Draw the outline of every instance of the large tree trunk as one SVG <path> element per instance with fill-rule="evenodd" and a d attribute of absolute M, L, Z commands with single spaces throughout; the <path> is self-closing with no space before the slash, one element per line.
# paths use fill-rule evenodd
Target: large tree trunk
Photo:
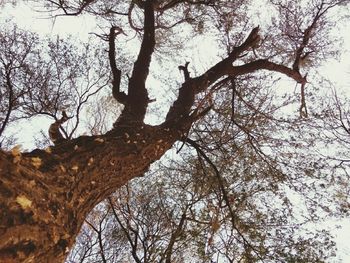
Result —
<path fill-rule="evenodd" d="M 87 215 L 97 203 L 104 199 L 119 187 L 135 177 L 143 175 L 148 169 L 150 164 L 161 157 L 182 135 L 181 129 L 173 129 L 168 126 L 156 126 L 140 125 L 136 127 L 119 127 L 103 136 L 83 137 L 64 143 L 45 151 L 38 150 L 28 153 L 21 154 L 15 150 L 11 152 L 0 152 L 0 262 L 63 262 L 69 250 L 73 245 L 76 237 Z"/>

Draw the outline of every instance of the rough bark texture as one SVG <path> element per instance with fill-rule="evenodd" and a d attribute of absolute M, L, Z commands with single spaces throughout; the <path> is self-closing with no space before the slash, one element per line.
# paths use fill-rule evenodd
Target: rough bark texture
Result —
<path fill-rule="evenodd" d="M 152 127 L 144 124 L 138 127 L 122 128 L 103 136 L 83 137 L 65 143 L 53 148 L 49 151 L 36 150 L 30 153 L 21 154 L 15 151 L 11 153 L 0 152 L 0 172 L 1 176 L 0 187 L 0 256 L 1 262 L 63 262 L 76 237 L 85 218 L 91 209 L 115 190 L 133 178 L 144 174 L 148 169 L 150 164 L 161 157 L 182 135 L 181 131 L 164 125 Z"/>

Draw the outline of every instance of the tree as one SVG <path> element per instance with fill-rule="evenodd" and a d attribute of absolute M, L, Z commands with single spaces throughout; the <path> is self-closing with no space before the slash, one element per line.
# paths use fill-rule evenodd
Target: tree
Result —
<path fill-rule="evenodd" d="M 227 184 L 212 161 L 216 151 L 224 153 L 235 142 L 232 138 L 244 141 L 240 148 L 245 155 L 235 172 L 237 180 L 243 178 L 248 168 L 250 176 L 256 172 L 254 155 L 263 157 L 260 119 L 267 120 L 269 108 L 260 107 L 259 102 L 267 102 L 272 96 L 255 98 L 250 96 L 249 90 L 255 91 L 272 81 L 276 74 L 281 74 L 295 81 L 300 87 L 300 118 L 307 118 L 306 89 L 308 73 L 323 60 L 334 55 L 334 47 L 330 37 L 331 19 L 327 16 L 330 10 L 343 8 L 349 1 L 314 1 L 307 3 L 296 1 L 272 1 L 270 8 L 277 14 L 273 20 L 274 29 L 265 32 L 249 18 L 249 3 L 244 1 L 203 1 L 171 0 L 162 2 L 153 0 L 137 1 L 50 1 L 44 6 L 55 15 L 80 15 L 86 12 L 97 16 L 112 25 L 106 34 L 97 34 L 108 43 L 108 57 L 111 73 L 112 92 L 114 99 L 124 107 L 113 128 L 104 134 L 73 138 L 67 135 L 67 140 L 50 148 L 21 153 L 16 147 L 11 152 L 0 151 L 1 197 L 0 259 L 11 262 L 33 261 L 40 262 L 63 262 L 72 246 L 87 215 L 96 205 L 134 178 L 142 176 L 148 171 L 151 164 L 162 157 L 177 141 L 189 143 L 201 156 L 197 164 L 211 169 L 211 173 L 215 176 L 231 221 L 231 229 L 235 229 L 231 239 L 239 238 L 247 252 L 244 259 L 248 261 L 263 259 L 269 253 L 256 250 L 260 235 L 255 236 L 254 242 L 246 240 L 240 229 L 248 226 L 237 226 L 231 202 L 235 200 L 225 189 Z M 193 29 L 195 34 L 217 34 L 224 40 L 217 45 L 222 49 L 220 60 L 193 78 L 187 62 L 179 66 L 184 78 L 174 102 L 169 108 L 163 121 L 157 125 L 149 125 L 144 122 L 148 106 L 154 99 L 149 97 L 149 88 L 146 82 L 150 72 L 152 55 L 162 54 L 167 43 L 176 43 L 175 35 L 180 27 Z M 132 33 L 141 38 L 139 51 L 135 59 L 130 76 L 123 80 L 122 71 L 116 60 L 118 56 L 116 49 L 120 35 Z M 238 130 L 230 130 L 225 134 L 219 134 L 220 129 L 227 128 L 225 118 L 229 118 Z M 204 150 L 207 137 L 214 137 L 211 158 Z M 113 209 L 111 197 L 110 208 L 125 234 L 128 234 L 121 217 Z M 271 158 L 260 158 L 268 170 L 277 166 Z M 195 198 L 179 212 L 185 216 L 195 203 Z M 176 229 L 184 228 L 181 218 L 175 222 L 172 234 L 177 235 Z M 97 227 L 91 223 L 92 229 L 100 235 L 103 226 Z M 166 52 L 175 52 L 180 47 L 174 44 Z M 209 220 L 211 225 L 222 218 L 214 217 Z M 172 250 L 171 235 L 166 251 Z M 11 80 L 11 76 L 2 73 L 1 78 Z M 233 94 L 229 101 L 224 95 L 229 93 Z M 243 150 L 250 145 L 255 151 Z M 274 106 L 275 115 L 282 113 Z M 6 82 L 2 87 L 12 88 Z M 222 162 L 233 159 L 223 157 Z M 238 138 L 231 135 L 238 131 Z M 238 255 L 228 256 L 231 260 Z M 244 106 L 237 109 L 237 103 Z M 210 118 L 217 113 L 217 119 Z M 207 178 L 202 174 L 197 178 Z M 258 188 L 261 192 L 267 188 Z"/>
<path fill-rule="evenodd" d="M 57 121 L 60 117 L 61 112 L 65 110 L 69 116 L 74 116 L 66 129 L 60 129 L 65 139 L 70 139 L 75 134 L 80 123 L 81 115 L 85 105 L 91 97 L 100 91 L 109 83 L 109 73 L 104 61 L 100 59 L 101 49 L 92 50 L 89 43 L 80 46 L 72 44 L 73 39 L 69 40 L 58 39 L 52 40 L 46 39 L 39 43 L 39 37 L 35 34 L 21 30 L 9 23 L 10 26 L 1 30 L 2 39 L 1 46 L 1 80 L 2 84 L 0 105 L 1 109 L 0 122 L 0 140 L 4 148 L 9 148 L 8 138 L 4 135 L 7 128 L 21 119 L 28 119 L 38 116 L 46 116 Z M 43 141 L 41 141 L 41 146 L 46 146 Z"/>

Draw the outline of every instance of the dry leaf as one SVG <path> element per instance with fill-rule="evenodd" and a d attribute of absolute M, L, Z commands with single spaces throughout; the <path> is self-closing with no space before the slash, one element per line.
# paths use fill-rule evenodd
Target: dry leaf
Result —
<path fill-rule="evenodd" d="M 17 195 L 16 202 L 24 209 L 30 208 L 32 204 L 32 201 L 27 198 L 26 196 L 22 195 L 18 196 Z"/>
<path fill-rule="evenodd" d="M 105 142 L 104 141 L 104 139 L 100 138 L 96 138 L 94 141 L 101 143 Z"/>
<path fill-rule="evenodd" d="M 37 169 L 41 166 L 42 162 L 41 158 L 37 157 L 33 157 L 31 158 L 32 162 L 32 164 L 36 169 L 37 167 Z"/>
<path fill-rule="evenodd" d="M 19 145 L 17 145 L 11 149 L 11 153 L 13 156 L 17 156 L 21 155 L 21 147 L 23 146 Z"/>

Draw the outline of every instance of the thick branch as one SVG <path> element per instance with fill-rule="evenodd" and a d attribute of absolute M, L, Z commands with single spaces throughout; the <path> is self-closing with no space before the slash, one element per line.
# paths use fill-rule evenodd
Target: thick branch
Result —
<path fill-rule="evenodd" d="M 115 38 L 117 34 L 122 32 L 120 28 L 118 32 L 115 32 L 119 29 L 116 27 L 111 27 L 109 37 L 109 59 L 112 72 L 113 79 L 112 82 L 112 89 L 113 97 L 119 102 L 125 104 L 126 102 L 127 96 L 124 92 L 120 92 L 121 71 L 118 69 L 116 63 Z"/>
<path fill-rule="evenodd" d="M 134 66 L 132 74 L 131 79 L 141 79 L 144 83 L 148 75 L 150 62 L 151 62 L 151 57 L 154 50 L 155 42 L 155 27 L 154 23 L 155 23 L 154 13 L 152 0 L 145 1 L 144 20 L 144 33 L 142 42 L 139 54 Z M 132 86 L 128 89 L 133 89 L 136 87 Z"/>
<path fill-rule="evenodd" d="M 287 67 L 264 59 L 254 61 L 238 66 L 232 66 L 233 62 L 238 59 L 243 52 L 252 47 L 261 39 L 258 33 L 260 27 L 256 27 L 251 32 L 245 41 L 239 46 L 234 48 L 228 57 L 219 62 L 200 76 L 195 78 L 189 78 L 182 86 L 179 90 L 179 94 L 177 99 L 171 107 L 166 117 L 166 121 L 172 121 L 187 116 L 189 114 L 194 102 L 195 95 L 205 90 L 223 76 L 231 76 L 233 77 L 250 73 L 260 70 L 267 70 L 281 73 L 293 79 L 297 82 L 302 84 L 306 83 L 306 77 L 304 77 L 296 70 Z"/>
<path fill-rule="evenodd" d="M 255 45 L 260 39 L 260 36 L 258 35 L 259 27 L 255 27 L 251 32 L 245 41 L 239 46 L 234 48 L 227 58 L 221 61 L 215 65 L 207 71 L 202 75 L 196 78 L 188 78 L 179 90 L 179 94 L 177 99 L 171 107 L 168 112 L 166 119 L 166 121 L 173 121 L 180 118 L 184 117 L 188 115 L 194 102 L 195 94 L 205 90 L 209 86 L 222 76 L 226 74 L 227 69 L 232 66 L 232 63 L 246 50 L 250 47 Z"/>
<path fill-rule="evenodd" d="M 317 22 L 320 18 L 321 17 L 320 10 L 318 10 L 318 11 L 310 26 L 307 27 L 303 33 L 303 36 L 302 41 L 298 48 L 297 49 L 295 55 L 295 60 L 292 67 L 294 71 L 299 71 L 299 67 L 301 62 L 306 59 L 310 52 L 308 52 L 304 54 L 304 50 L 307 46 L 311 38 L 311 34 L 314 29 L 315 29 Z"/>
<path fill-rule="evenodd" d="M 234 61 L 238 59 L 240 55 L 251 47 L 255 46 L 260 40 L 259 31 L 259 27 L 255 27 L 251 32 L 247 38 L 240 46 L 233 48 L 232 52 L 230 53 L 228 57 L 218 63 L 208 70 L 202 75 L 196 78 L 199 83 L 197 93 L 204 90 L 225 74 L 225 69 L 231 66 Z"/>
<path fill-rule="evenodd" d="M 297 48 L 295 52 L 295 59 L 292 68 L 297 71 L 299 71 L 300 67 L 303 63 L 308 57 L 312 52 L 312 51 L 305 52 L 305 48 L 308 46 L 310 41 L 313 36 L 312 33 L 316 30 L 317 26 L 317 25 L 321 20 L 324 15 L 332 8 L 345 2 L 345 1 L 340 0 L 342 1 L 335 1 L 334 3 L 330 2 L 328 5 L 326 2 L 322 1 L 317 8 L 317 11 L 311 23 L 302 33 L 303 34 L 301 42 Z M 322 24 L 318 26 L 322 27 Z"/>
<path fill-rule="evenodd" d="M 306 79 L 298 72 L 283 65 L 274 63 L 267 60 L 261 59 L 262 60 L 257 60 L 243 65 L 237 66 L 231 66 L 226 69 L 222 74 L 223 75 L 237 76 L 246 74 L 254 72 L 258 70 L 267 70 L 281 73 L 293 79 L 298 83 L 302 83 L 306 82 Z"/>
<path fill-rule="evenodd" d="M 186 62 L 184 66 L 182 65 L 181 65 L 178 67 L 180 71 L 183 71 L 185 81 L 189 80 L 190 78 L 190 71 L 189 73 L 188 68 L 189 62 Z"/>
<path fill-rule="evenodd" d="M 173 8 L 178 5 L 184 3 L 194 5 L 200 5 L 215 6 L 215 1 L 211 0 L 196 1 L 184 0 L 173 0 L 171 1 L 170 1 L 159 8 L 160 11 L 164 11 Z"/>
<path fill-rule="evenodd" d="M 155 24 L 153 1 L 151 0 L 147 0 L 144 4 L 144 33 L 139 54 L 134 64 L 132 75 L 129 81 L 128 94 L 128 100 L 121 116 L 119 119 L 119 122 L 142 122 L 144 118 L 149 101 L 148 94 L 147 90 L 145 86 L 146 79 L 149 73 L 149 68 L 153 51 L 154 51 L 155 41 Z"/>

